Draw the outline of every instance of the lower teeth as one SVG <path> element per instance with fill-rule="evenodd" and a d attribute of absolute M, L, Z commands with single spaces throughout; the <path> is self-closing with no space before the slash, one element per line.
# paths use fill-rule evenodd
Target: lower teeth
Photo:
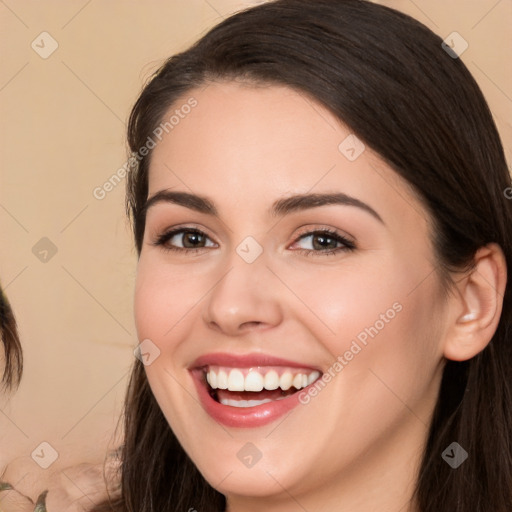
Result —
<path fill-rule="evenodd" d="M 281 400 L 287 397 L 284 396 L 275 400 L 268 399 L 260 400 L 238 400 L 223 398 L 219 399 L 221 404 L 230 406 L 235 407 L 244 408 L 253 407 L 274 401 Z"/>
<path fill-rule="evenodd" d="M 211 397 L 217 402 L 223 405 L 228 406 L 242 408 L 246 408 L 255 407 L 266 403 L 283 400 L 298 391 L 292 387 L 286 391 L 281 390 L 281 395 L 276 398 L 252 399 L 246 400 L 237 398 L 219 397 L 217 389 L 213 389 L 205 382 L 209 389 L 209 393 Z"/>

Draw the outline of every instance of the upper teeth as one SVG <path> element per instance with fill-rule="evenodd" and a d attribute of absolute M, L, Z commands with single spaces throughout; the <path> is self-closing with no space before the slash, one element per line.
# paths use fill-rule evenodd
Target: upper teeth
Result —
<path fill-rule="evenodd" d="M 256 392 L 264 390 L 273 390 L 280 388 L 285 391 L 293 386 L 297 389 L 301 389 L 311 384 L 320 377 L 320 372 L 316 371 L 299 370 L 285 369 L 281 375 L 274 369 L 266 370 L 262 368 L 241 369 L 233 368 L 233 369 L 214 367 L 209 367 L 206 373 L 206 377 L 209 384 L 213 389 L 226 389 L 230 391 L 251 391 Z"/>

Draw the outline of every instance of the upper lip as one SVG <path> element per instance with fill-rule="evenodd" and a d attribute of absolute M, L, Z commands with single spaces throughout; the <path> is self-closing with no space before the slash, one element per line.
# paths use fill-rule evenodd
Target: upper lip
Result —
<path fill-rule="evenodd" d="M 203 355 L 199 357 L 190 365 L 190 369 L 196 369 L 209 366 L 222 366 L 236 368 L 249 368 L 271 366 L 278 366 L 307 369 L 316 370 L 323 373 L 320 368 L 303 363 L 284 359 L 266 354 L 256 353 L 240 355 L 217 352 Z"/>

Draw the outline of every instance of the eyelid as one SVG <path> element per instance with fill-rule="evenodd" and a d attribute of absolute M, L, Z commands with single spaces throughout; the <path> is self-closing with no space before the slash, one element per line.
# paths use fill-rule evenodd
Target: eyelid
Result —
<path fill-rule="evenodd" d="M 212 237 L 209 233 L 211 232 L 199 224 L 192 223 L 184 224 L 183 225 L 179 224 L 171 227 L 165 227 L 161 229 L 155 229 L 154 237 L 157 238 L 162 237 L 174 232 L 183 231 L 192 231 L 199 232 L 204 235 L 212 239 Z"/>
<path fill-rule="evenodd" d="M 306 235 L 310 235 L 316 233 L 328 233 L 343 239 L 351 244 L 355 244 L 355 238 L 344 231 L 331 227 L 324 225 L 314 225 L 309 224 L 303 228 L 305 229 L 299 228 L 300 232 L 295 236 L 295 241 L 302 237 Z"/>

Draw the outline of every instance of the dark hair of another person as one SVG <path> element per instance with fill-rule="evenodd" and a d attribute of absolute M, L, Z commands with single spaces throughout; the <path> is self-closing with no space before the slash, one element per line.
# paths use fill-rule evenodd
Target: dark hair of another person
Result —
<path fill-rule="evenodd" d="M 0 388 L 4 391 L 12 391 L 16 389 L 20 382 L 22 374 L 23 359 L 22 350 L 18 334 L 15 317 L 9 302 L 3 290 L 0 287 L 0 327 L 1 339 L 4 355 L 4 366 L 0 370 L 2 377 L 0 380 Z"/>
<path fill-rule="evenodd" d="M 512 202 L 503 196 L 511 181 L 497 129 L 482 93 L 462 61 L 449 55 L 442 47 L 442 39 L 418 21 L 389 8 L 361 0 L 278 0 L 232 15 L 213 28 L 191 48 L 167 60 L 148 82 L 133 108 L 129 122 L 128 139 L 131 151 L 137 153 L 160 123 L 166 120 L 168 109 L 186 101 L 187 94 L 211 82 L 236 80 L 259 86 L 285 85 L 325 106 L 409 183 L 431 216 L 437 273 L 448 292 L 452 283 L 450 273 L 469 269 L 477 249 L 494 241 L 504 250 L 508 270 L 512 268 Z M 512 315 L 510 278 L 506 286 L 503 309 L 496 333 L 486 348 L 472 359 L 462 362 L 446 361 L 439 394 L 417 478 L 414 501 L 421 512 L 511 512 L 512 506 Z M 119 494 L 96 509 L 129 512 L 183 511 L 193 507 L 202 512 L 224 511 L 226 498 L 207 483 L 177 441 L 152 394 L 142 364 L 136 360 L 126 399 Z M 132 219 L 137 250 L 142 249 L 151 152 L 136 164 L 128 176 L 127 210 Z M 440 455 L 455 440 L 469 453 L 469 458 L 455 470 L 446 463 Z"/>

